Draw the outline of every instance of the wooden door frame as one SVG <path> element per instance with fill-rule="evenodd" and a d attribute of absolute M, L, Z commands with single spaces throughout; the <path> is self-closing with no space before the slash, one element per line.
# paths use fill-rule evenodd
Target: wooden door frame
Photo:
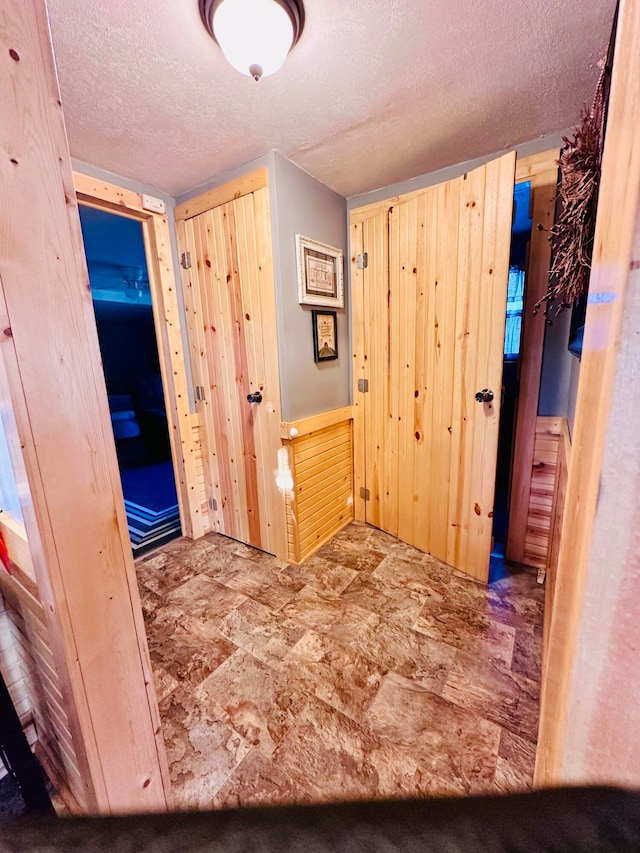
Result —
<path fill-rule="evenodd" d="M 141 222 L 150 289 L 154 324 L 165 404 L 169 427 L 169 438 L 183 536 L 196 539 L 205 534 L 198 491 L 198 480 L 184 351 L 181 332 L 182 316 L 177 296 L 176 280 L 171 249 L 169 223 L 166 215 L 145 210 L 142 196 L 136 192 L 91 177 L 74 170 L 73 179 L 78 203 Z"/>
<path fill-rule="evenodd" d="M 518 371 L 520 382 L 515 421 L 509 501 L 509 518 L 505 556 L 511 562 L 524 563 L 529 501 L 534 456 L 535 436 L 541 378 L 546 323 L 542 312 L 534 316 L 534 306 L 547 292 L 551 252 L 549 232 L 554 220 L 559 149 L 554 149 L 516 160 L 516 184 L 531 181 L 531 205 L 532 227 L 525 281 L 522 332 Z"/>

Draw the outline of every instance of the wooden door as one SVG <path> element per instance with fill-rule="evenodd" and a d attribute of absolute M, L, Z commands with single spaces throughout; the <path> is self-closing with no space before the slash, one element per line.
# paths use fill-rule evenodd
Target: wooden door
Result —
<path fill-rule="evenodd" d="M 513 152 L 455 180 L 352 214 L 353 254 L 367 252 L 369 266 L 353 275 L 355 378 L 356 474 L 358 516 L 477 579 L 487 581 L 490 559 L 515 161 Z M 476 392 L 489 388 L 495 393 L 493 402 L 476 402 Z M 357 380 L 368 380 L 368 394 L 357 390 Z"/>
<path fill-rule="evenodd" d="M 179 229 L 179 240 L 191 257 L 185 301 L 190 340 L 190 352 L 202 443 L 204 470 L 213 530 L 281 557 L 286 554 L 284 496 L 277 483 L 280 418 L 280 399 L 275 304 L 268 195 L 266 187 L 187 219 Z M 248 394 L 261 394 L 262 402 L 248 402 Z"/>

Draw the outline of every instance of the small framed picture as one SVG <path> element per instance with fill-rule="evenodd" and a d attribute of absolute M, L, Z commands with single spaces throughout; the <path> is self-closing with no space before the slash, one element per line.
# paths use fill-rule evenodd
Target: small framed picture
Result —
<path fill-rule="evenodd" d="M 298 295 L 300 304 L 306 304 L 340 308 L 344 308 L 343 254 L 341 250 L 307 238 L 297 234 L 296 239 L 296 247 L 298 282 Z"/>
<path fill-rule="evenodd" d="M 314 361 L 319 362 L 338 358 L 337 323 L 337 316 L 335 311 L 326 311 L 312 310 L 312 314 L 314 349 Z"/>

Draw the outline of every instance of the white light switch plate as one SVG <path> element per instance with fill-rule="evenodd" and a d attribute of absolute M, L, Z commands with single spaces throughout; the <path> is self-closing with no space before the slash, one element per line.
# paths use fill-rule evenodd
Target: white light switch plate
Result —
<path fill-rule="evenodd" d="M 142 206 L 144 210 L 160 214 L 166 214 L 166 205 L 164 201 L 149 195 L 143 194 L 142 197 Z"/>

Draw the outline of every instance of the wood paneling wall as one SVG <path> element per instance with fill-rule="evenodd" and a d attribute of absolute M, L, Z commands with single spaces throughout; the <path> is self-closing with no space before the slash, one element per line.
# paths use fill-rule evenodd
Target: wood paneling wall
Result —
<path fill-rule="evenodd" d="M 41 602 L 37 586 L 20 566 L 14 563 L 12 576 L 0 566 L 0 666 L 25 732 L 51 779 L 70 810 L 76 812 L 87 808 L 85 789 L 81 779 L 78 760 L 70 731 L 61 682 L 53 655 L 45 611 Z M 16 549 L 11 549 L 12 557 Z"/>
<path fill-rule="evenodd" d="M 190 255 L 190 265 L 182 271 L 182 276 L 194 387 L 201 389 L 196 402 L 204 477 L 209 505 L 209 528 L 284 559 L 286 555 L 285 500 L 274 479 L 280 447 L 280 386 L 277 349 L 273 344 L 276 318 L 269 198 L 265 170 L 259 170 L 249 182 L 249 175 L 232 185 L 205 194 L 200 205 L 196 199 L 176 209 L 178 246 Z M 261 392 L 262 403 L 248 403 L 248 393 Z M 233 191 L 232 199 L 210 209 L 206 206 L 226 197 Z M 203 211 L 194 216 L 190 214 L 194 206 Z"/>
<path fill-rule="evenodd" d="M 553 560 L 557 561 L 560 531 L 557 519 L 562 517 L 570 444 L 567 421 L 560 417 L 538 417 L 535 430 L 534 456 L 532 466 L 525 540 L 524 563 L 537 569 L 549 570 Z"/>
<path fill-rule="evenodd" d="M 354 409 L 357 439 L 365 445 L 356 449 L 358 467 L 364 458 L 369 499 L 365 511 L 365 520 L 479 580 L 488 580 L 500 406 L 476 402 L 475 393 L 489 387 L 498 395 L 501 384 L 515 162 L 513 151 L 454 180 L 351 212 L 354 343 Z M 370 261 L 360 276 L 353 256 L 363 250 Z M 369 394 L 358 394 L 359 379 L 369 382 Z"/>
<path fill-rule="evenodd" d="M 197 501 L 200 507 L 203 533 L 205 534 L 212 531 L 212 520 L 209 512 L 202 446 L 202 441 L 200 431 L 200 418 L 198 413 L 192 413 L 191 418 L 192 448 L 194 456 L 194 463 L 196 483 L 195 486 L 197 493 Z"/>
<path fill-rule="evenodd" d="M 294 563 L 303 562 L 353 519 L 353 443 L 351 406 L 283 425 L 281 436 L 288 446 L 290 482 L 281 484 L 286 486 L 287 534 L 287 558 Z"/>
<path fill-rule="evenodd" d="M 524 564 L 540 569 L 546 569 L 548 564 L 557 467 L 558 445 L 560 440 L 562 419 L 550 417 L 537 417 L 535 430 L 534 453 L 531 469 L 530 486 L 525 537 Z"/>
<path fill-rule="evenodd" d="M 545 589 L 545 610 L 543 648 L 543 667 L 546 660 L 555 596 L 559 555 L 565 507 L 571 452 L 571 442 L 567 420 L 563 418 L 560 425 L 560 433 L 558 437 L 553 502 L 550 529 L 550 538 L 547 559 Z"/>

